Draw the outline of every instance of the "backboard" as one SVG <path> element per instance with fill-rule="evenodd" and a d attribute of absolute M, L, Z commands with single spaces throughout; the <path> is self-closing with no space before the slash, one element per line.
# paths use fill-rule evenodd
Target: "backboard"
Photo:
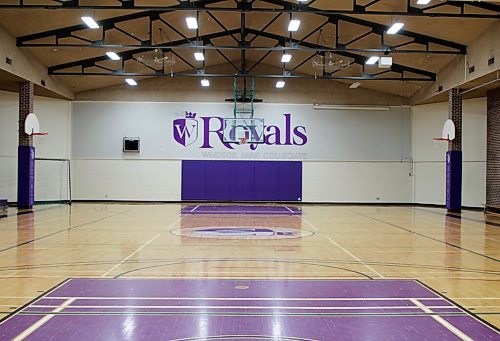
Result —
<path fill-rule="evenodd" d="M 264 119 L 260 118 L 226 118 L 223 122 L 223 141 L 227 143 L 240 143 L 242 139 L 245 139 L 246 143 L 264 143 Z"/>

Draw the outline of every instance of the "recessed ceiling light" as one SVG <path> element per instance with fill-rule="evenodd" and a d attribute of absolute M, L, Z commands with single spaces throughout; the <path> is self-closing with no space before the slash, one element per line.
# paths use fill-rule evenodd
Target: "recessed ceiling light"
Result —
<path fill-rule="evenodd" d="M 204 53 L 202 52 L 196 52 L 195 51 L 194 56 L 197 61 L 203 61 L 205 60 Z"/>
<path fill-rule="evenodd" d="M 397 22 L 399 23 L 395 23 L 387 30 L 387 34 L 396 34 L 397 32 L 403 28 L 404 24 L 405 23 L 403 23 Z"/>
<path fill-rule="evenodd" d="M 130 78 L 126 78 L 128 79 L 125 79 L 126 83 L 127 83 L 131 86 L 136 86 L 137 84 L 137 83 L 134 79 Z"/>
<path fill-rule="evenodd" d="M 379 59 L 379 57 L 377 56 L 373 56 L 369 58 L 366 62 L 367 65 L 372 65 L 376 63 Z"/>
<path fill-rule="evenodd" d="M 352 89 L 357 89 L 361 84 L 360 82 L 355 82 L 353 83 L 348 87 Z"/>
<path fill-rule="evenodd" d="M 121 59 L 119 55 L 114 52 L 110 51 L 111 52 L 106 52 L 106 54 L 110 59 L 115 60 L 119 60 Z"/>
<path fill-rule="evenodd" d="M 276 84 L 276 88 L 283 88 L 285 85 L 285 81 L 277 81 Z"/>
<path fill-rule="evenodd" d="M 428 4 L 431 0 L 418 0 L 417 3 L 419 5 L 424 5 Z"/>
<path fill-rule="evenodd" d="M 187 28 L 188 27 L 190 29 L 198 29 L 198 25 L 197 18 L 195 17 L 186 17 Z"/>
<path fill-rule="evenodd" d="M 300 3 L 301 2 L 307 2 L 310 0 L 296 0 Z"/>
<path fill-rule="evenodd" d="M 90 28 L 92 29 L 96 29 L 100 27 L 99 26 L 95 20 L 91 17 L 87 16 L 82 16 L 81 18 L 84 23 Z"/>
<path fill-rule="evenodd" d="M 301 21 L 297 19 L 293 19 L 292 21 L 291 19 L 288 27 L 288 31 L 294 32 L 297 31 L 301 23 Z"/>
<path fill-rule="evenodd" d="M 282 63 L 287 63 L 291 61 L 292 55 L 290 54 L 283 54 L 281 60 Z"/>
<path fill-rule="evenodd" d="M 204 87 L 206 87 L 210 86 L 210 81 L 207 79 L 202 79 L 201 81 L 201 85 Z"/>

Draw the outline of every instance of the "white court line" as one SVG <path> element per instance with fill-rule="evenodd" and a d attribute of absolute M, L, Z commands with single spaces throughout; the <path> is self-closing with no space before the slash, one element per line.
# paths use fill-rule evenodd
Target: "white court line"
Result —
<path fill-rule="evenodd" d="M 385 278 L 383 275 L 378 272 L 373 268 L 367 264 L 362 260 L 350 252 L 332 239 L 328 236 L 325 235 L 324 237 L 336 246 L 343 250 L 346 253 L 359 262 L 371 271 L 381 278 Z M 302 218 L 302 220 L 311 226 L 315 228 L 315 226 L 304 218 Z"/>
<path fill-rule="evenodd" d="M 192 210 L 188 211 L 191 213 L 195 211 L 196 209 L 200 207 L 200 205 L 195 206 Z"/>
<path fill-rule="evenodd" d="M 69 308 L 78 308 L 83 309 L 87 308 L 91 309 L 102 308 L 108 309 L 109 308 L 117 308 L 129 309 L 133 308 L 142 309 L 265 309 L 296 310 L 369 310 L 396 309 L 421 309 L 420 307 L 412 306 L 382 306 L 378 307 L 356 306 L 218 306 L 194 305 L 184 306 L 178 305 L 156 306 L 146 306 L 124 305 L 119 306 L 113 305 L 73 305 Z M 48 308 L 59 307 L 55 305 L 33 305 L 29 308 Z M 448 309 L 453 308 L 459 310 L 459 308 L 455 307 L 431 306 L 425 306 L 428 308 L 432 308 L 437 309 L 444 308 Z M 463 312 L 464 316 L 467 313 Z"/>
<path fill-rule="evenodd" d="M 444 327 L 457 336 L 462 340 L 467 341 L 473 341 L 473 339 L 468 336 L 450 323 L 444 319 L 440 316 L 434 315 L 430 316 Z M 413 303 L 420 308 L 426 313 L 433 314 L 434 312 L 428 307 L 423 304 L 417 299 L 411 299 L 412 304 Z"/>
<path fill-rule="evenodd" d="M 151 243 L 161 235 L 161 233 L 159 233 L 156 235 L 148 241 L 146 242 L 140 247 L 134 251 L 129 255 L 117 264 L 100 276 L 101 277 L 105 277 L 110 274 L 110 273 L 132 257 L 137 253 L 147 246 Z M 168 230 L 174 225 L 182 219 L 180 218 L 179 218 L 168 227 L 167 230 Z"/>
<path fill-rule="evenodd" d="M 135 255 L 135 254 L 139 252 L 148 245 L 160 236 L 160 233 L 159 233 L 156 235 L 137 249 L 121 261 L 113 266 L 113 267 L 100 276 L 101 277 L 105 277 L 114 270 L 120 266 L 125 262 Z"/>
<path fill-rule="evenodd" d="M 287 210 L 291 212 L 292 214 L 294 213 L 296 213 L 287 206 L 284 206 Z"/>
<path fill-rule="evenodd" d="M 79 300 L 212 300 L 235 301 L 313 301 L 381 301 L 404 300 L 438 300 L 447 301 L 443 298 L 438 297 L 430 298 L 413 298 L 415 297 L 407 298 L 402 297 L 382 298 L 371 298 L 367 297 L 357 298 L 297 298 L 261 297 L 247 297 L 243 298 L 227 297 L 106 297 L 92 296 L 80 297 L 76 296 L 70 297 L 46 296 L 41 299 L 64 299 L 64 300 L 73 298 Z"/>
<path fill-rule="evenodd" d="M 50 314 L 46 315 L 35 323 L 25 330 L 15 338 L 11 340 L 13 341 L 19 341 L 23 340 L 34 332 L 46 323 L 56 315 L 53 314 Z M 52 311 L 54 313 L 59 313 L 72 303 L 72 302 L 76 299 L 72 298 L 67 300 L 62 304 Z"/>
<path fill-rule="evenodd" d="M 324 237 L 348 254 L 352 257 L 358 261 L 371 271 L 381 278 L 385 278 L 383 275 L 378 272 L 373 268 L 367 264 L 362 260 L 350 252 L 332 239 L 328 236 L 325 235 Z"/>

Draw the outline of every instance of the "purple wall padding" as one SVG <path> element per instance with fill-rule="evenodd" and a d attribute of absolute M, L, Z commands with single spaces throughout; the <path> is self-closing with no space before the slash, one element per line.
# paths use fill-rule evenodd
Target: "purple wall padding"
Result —
<path fill-rule="evenodd" d="M 230 200 L 235 201 L 240 201 L 255 200 L 254 196 L 255 188 L 254 190 L 255 174 L 255 162 L 231 162 L 230 165 L 231 172 L 230 183 L 231 193 Z M 249 199 L 249 193 L 251 193 L 251 199 Z"/>
<path fill-rule="evenodd" d="M 34 204 L 35 171 L 35 148 L 31 146 L 18 146 L 18 178 L 17 195 L 18 207 L 25 209 L 32 208 Z"/>
<path fill-rule="evenodd" d="M 462 151 L 453 150 L 455 151 L 448 151 L 446 154 L 446 206 L 449 211 L 456 212 L 460 212 L 462 204 L 461 205 L 462 189 Z"/>
<path fill-rule="evenodd" d="M 301 201 L 302 193 L 302 162 L 292 161 L 214 161 L 186 160 L 182 163 L 182 200 L 221 201 Z"/>
<path fill-rule="evenodd" d="M 182 186 L 181 190 L 182 194 L 183 201 L 184 199 L 184 192 L 189 196 L 190 200 L 205 200 L 206 196 L 206 190 L 205 186 L 206 182 L 206 161 L 189 161 L 189 166 L 184 166 L 186 161 L 183 161 L 182 172 Z"/>

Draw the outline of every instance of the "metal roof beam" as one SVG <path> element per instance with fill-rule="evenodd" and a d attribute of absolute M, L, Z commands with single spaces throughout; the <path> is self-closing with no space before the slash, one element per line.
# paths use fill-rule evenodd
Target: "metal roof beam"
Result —
<path fill-rule="evenodd" d="M 157 11 L 153 10 L 134 13 L 96 21 L 103 30 L 108 30 L 116 27 L 116 24 L 137 19 L 147 18 L 148 16 L 152 20 L 161 20 L 160 14 L 169 12 L 172 10 L 178 9 L 180 5 L 174 5 L 176 6 L 165 7 L 163 11 Z M 71 26 L 45 31 L 28 35 L 22 36 L 16 38 L 18 46 L 22 46 L 26 42 L 40 39 L 54 37 L 61 38 L 70 37 L 72 32 L 88 29 L 88 26 L 84 24 L 80 24 Z M 192 3 L 193 7 L 199 9 L 204 8 L 206 5 L 218 3 L 224 0 L 198 0 Z"/>
<path fill-rule="evenodd" d="M 391 68 L 394 72 L 408 72 L 420 75 L 429 78 L 429 80 L 436 80 L 436 74 L 428 71 L 418 69 L 408 66 L 397 64 L 393 64 Z M 336 51 L 332 53 L 339 55 L 351 58 L 357 64 L 364 66 L 369 57 L 363 55 L 355 54 L 351 52 L 343 51 Z M 288 38 L 290 42 L 306 47 L 314 49 L 320 47 L 324 47 L 323 45 L 306 42 L 302 42 L 296 39 L 290 39 Z M 285 37 L 267 32 L 260 32 L 261 35 L 270 39 L 276 40 L 280 40 Z M 250 30 L 248 31 L 255 34 L 254 30 Z"/>
<path fill-rule="evenodd" d="M 93 66 L 98 62 L 109 60 L 109 58 L 106 54 L 102 56 L 74 61 L 62 64 L 51 66 L 48 68 L 49 74 L 54 74 L 55 71 L 80 66 L 88 67 Z M 139 48 L 117 53 L 123 60 L 127 60 L 132 59 L 133 55 L 140 53 L 148 52 L 152 50 L 151 48 Z M 235 30 L 223 31 L 199 36 L 200 39 L 207 40 L 226 36 L 240 32 L 237 28 Z M 178 46 L 186 43 L 186 39 L 181 39 L 176 41 L 167 43 L 168 44 L 162 44 L 167 51 L 170 50 L 170 47 Z"/>
<path fill-rule="evenodd" d="M 182 1 L 177 5 L 173 6 L 151 5 L 138 5 L 131 1 L 127 1 L 123 0 L 116 5 L 85 5 L 81 4 L 76 0 L 60 2 L 57 5 L 48 0 L 46 4 L 41 3 L 27 4 L 25 0 L 17 0 L 17 3 L 5 4 L 0 4 L 0 9 L 69 9 L 80 10 L 84 9 L 101 10 L 130 10 L 153 11 L 190 11 L 194 9 L 201 11 L 218 11 L 231 12 L 244 10 L 247 12 L 297 12 L 323 14 L 364 14 L 390 16 L 394 15 L 405 16 L 442 17 L 455 18 L 500 19 L 500 6 L 482 2 L 463 2 L 448 1 L 437 6 L 417 7 L 408 5 L 406 11 L 387 11 L 369 10 L 370 6 L 380 1 L 373 1 L 367 5 L 357 5 L 355 0 L 351 0 L 352 5 L 352 9 L 329 9 L 325 10 L 310 8 L 304 8 L 305 4 L 298 4 L 295 2 L 289 2 L 286 8 L 278 10 L 273 8 L 257 7 L 253 5 L 260 1 L 253 0 L 245 4 L 244 9 L 241 4 L 234 7 L 206 7 L 202 4 L 188 1 Z M 476 11 L 457 13 L 437 12 L 435 11 L 429 12 L 429 9 L 433 9 L 448 5 L 455 6 L 469 6 L 485 10 L 487 13 L 478 13 Z"/>
<path fill-rule="evenodd" d="M 401 30 L 396 34 L 408 37 L 413 39 L 415 43 L 426 45 L 431 43 L 439 45 L 458 50 L 462 54 L 466 54 L 466 46 L 461 44 L 427 35 L 405 30 Z M 345 15 L 335 14 L 320 14 L 328 19 L 337 26 L 339 21 L 342 21 L 370 28 L 374 34 L 381 36 L 388 30 L 388 26 L 370 21 Z M 279 0 L 261 0 L 267 3 L 282 6 L 285 8 L 289 4 L 287 1 Z M 305 9 L 310 9 L 311 7 L 306 4 L 300 5 Z"/>

